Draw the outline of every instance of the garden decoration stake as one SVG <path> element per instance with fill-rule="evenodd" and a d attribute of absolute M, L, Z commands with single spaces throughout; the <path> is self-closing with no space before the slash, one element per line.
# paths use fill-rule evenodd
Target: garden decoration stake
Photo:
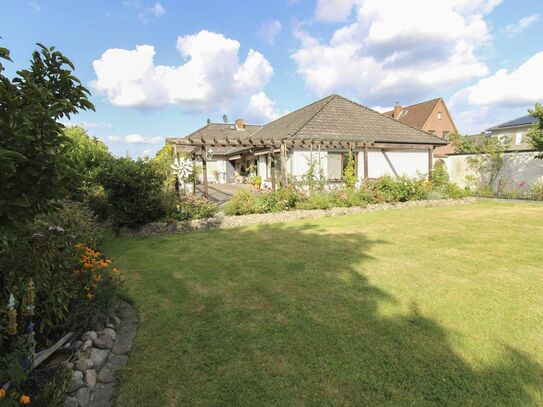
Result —
<path fill-rule="evenodd" d="M 7 330 L 8 335 L 9 335 L 13 336 L 17 334 L 17 312 L 15 308 L 15 299 L 12 293 L 11 292 L 8 302 L 8 332 Z"/>
<path fill-rule="evenodd" d="M 174 175 L 177 176 L 179 183 L 183 185 L 183 194 L 186 195 L 186 182 L 188 178 L 192 172 L 192 163 L 188 160 L 181 158 L 176 158 L 171 166 Z"/>
<path fill-rule="evenodd" d="M 36 294 L 35 293 L 35 288 L 32 279 L 30 279 L 25 293 L 22 300 L 22 315 L 26 317 L 32 317 L 34 314 L 34 303 Z"/>

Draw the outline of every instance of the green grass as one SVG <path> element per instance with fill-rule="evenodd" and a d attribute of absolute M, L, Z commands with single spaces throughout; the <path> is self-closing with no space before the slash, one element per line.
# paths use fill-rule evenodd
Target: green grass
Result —
<path fill-rule="evenodd" d="M 128 365 L 117 389 L 117 406 L 322 406 L 326 405 L 403 406 L 514 406 L 543 405 L 543 205 L 486 202 L 462 206 L 397 210 L 239 229 L 146 238 L 108 238 L 104 249 L 124 271 L 127 287 L 139 312 L 141 324 Z"/>

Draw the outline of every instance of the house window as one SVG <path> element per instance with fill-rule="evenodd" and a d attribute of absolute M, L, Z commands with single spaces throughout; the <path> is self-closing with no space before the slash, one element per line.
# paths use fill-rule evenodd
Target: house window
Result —
<path fill-rule="evenodd" d="M 327 158 L 327 179 L 333 181 L 339 181 L 343 179 L 343 174 L 348 164 L 349 157 L 349 153 L 345 152 L 346 153 L 328 153 Z M 353 154 L 353 160 L 354 158 L 354 152 Z M 356 162 L 355 165 L 356 168 Z"/>
<path fill-rule="evenodd" d="M 443 139 L 448 141 L 449 139 L 449 132 L 447 131 L 443 131 Z"/>
<path fill-rule="evenodd" d="M 438 120 L 441 120 L 442 118 L 442 113 L 440 112 L 438 112 L 437 116 Z"/>
<path fill-rule="evenodd" d="M 515 136 L 515 142 L 517 145 L 522 143 L 523 136 L 522 132 L 517 132 Z"/>

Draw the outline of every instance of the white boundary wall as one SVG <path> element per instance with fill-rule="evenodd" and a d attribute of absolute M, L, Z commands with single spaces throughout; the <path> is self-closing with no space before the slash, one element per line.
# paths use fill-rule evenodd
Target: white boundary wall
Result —
<path fill-rule="evenodd" d="M 505 186 L 504 191 L 518 190 L 527 189 L 537 181 L 543 181 L 543 160 L 535 158 L 536 152 L 515 152 L 505 154 L 504 165 L 498 176 L 494 186 L 495 192 L 498 188 L 498 185 L 501 179 Z M 470 155 L 452 155 L 445 159 L 451 181 L 463 187 L 468 186 L 466 179 L 467 176 L 477 176 L 469 167 L 467 158 Z"/>

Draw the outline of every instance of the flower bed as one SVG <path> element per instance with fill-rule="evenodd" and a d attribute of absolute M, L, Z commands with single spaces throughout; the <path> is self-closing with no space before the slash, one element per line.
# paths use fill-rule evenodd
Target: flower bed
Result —
<path fill-rule="evenodd" d="M 386 210 L 403 208 L 424 207 L 434 207 L 456 205 L 471 203 L 475 202 L 475 198 L 456 199 L 424 200 L 393 203 L 370 204 L 364 207 L 337 207 L 329 209 L 305 210 L 297 210 L 258 214 L 252 214 L 236 216 L 225 216 L 222 212 L 211 218 L 191 221 L 167 222 L 156 222 L 150 223 L 138 229 L 121 229 L 120 234 L 126 236 L 138 235 L 140 236 L 179 233 L 217 229 L 226 229 L 255 224 L 269 224 L 282 222 L 299 219 L 310 219 L 369 212 L 379 210 Z"/>

